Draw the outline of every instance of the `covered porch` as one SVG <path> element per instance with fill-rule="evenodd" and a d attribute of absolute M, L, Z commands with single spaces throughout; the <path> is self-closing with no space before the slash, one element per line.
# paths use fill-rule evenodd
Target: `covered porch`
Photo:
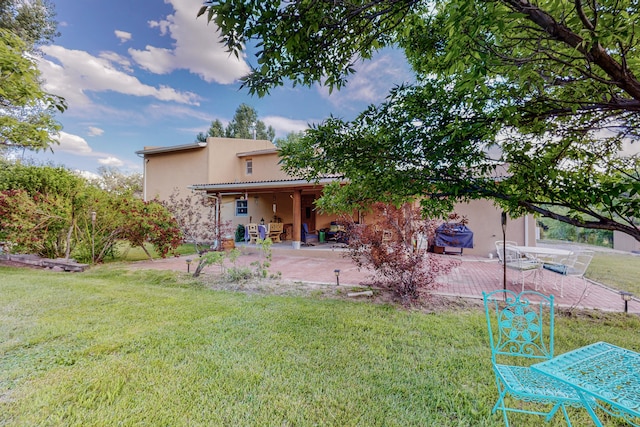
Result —
<path fill-rule="evenodd" d="M 192 190 L 206 192 L 207 196 L 215 202 L 216 217 L 219 224 L 228 223 L 234 231 L 240 225 L 246 226 L 251 223 L 262 224 L 266 226 L 270 223 L 283 223 L 283 231 L 280 239 L 287 245 L 295 249 L 300 249 L 303 241 L 302 236 L 303 224 L 310 231 L 330 228 L 332 222 L 336 220 L 335 215 L 324 215 L 316 211 L 315 200 L 319 198 L 325 185 L 334 180 L 328 179 L 315 183 L 311 183 L 304 180 L 292 179 L 290 180 L 264 181 L 212 184 L 199 184 L 188 186 Z"/>

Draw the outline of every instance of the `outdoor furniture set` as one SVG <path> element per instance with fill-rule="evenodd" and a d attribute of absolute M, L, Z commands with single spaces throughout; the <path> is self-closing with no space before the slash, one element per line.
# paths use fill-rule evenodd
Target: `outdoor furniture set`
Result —
<path fill-rule="evenodd" d="M 586 293 L 587 283 L 584 275 L 593 257 L 593 251 L 581 249 L 570 249 L 529 246 L 518 246 L 515 242 L 499 240 L 495 242 L 496 249 L 500 263 L 505 264 L 507 269 L 518 272 L 518 280 L 513 282 L 521 284 L 521 290 L 524 291 L 527 277 L 531 277 L 536 290 L 542 289 L 546 290 L 544 286 L 544 271 L 554 272 L 553 289 L 560 291 L 560 297 L 564 296 L 565 277 L 569 276 L 581 279 Z"/>
<path fill-rule="evenodd" d="M 321 230 L 314 230 L 310 231 L 307 224 L 303 223 L 301 227 L 301 241 L 303 245 L 310 246 L 315 244 L 324 242 L 320 235 L 322 233 L 326 240 L 341 243 L 348 243 L 348 239 L 345 227 L 332 222 L 330 228 Z M 245 226 L 245 241 L 254 244 L 260 239 L 265 240 L 268 236 L 275 243 L 282 242 L 282 236 L 285 232 L 283 223 L 274 223 L 264 224 L 250 223 Z"/>
<path fill-rule="evenodd" d="M 250 243 L 257 243 L 258 239 L 264 240 L 268 237 L 274 242 L 281 242 L 281 234 L 284 232 L 282 223 L 270 223 L 266 225 L 262 224 L 253 223 L 249 223 L 245 228 L 245 241 L 248 241 Z"/>
<path fill-rule="evenodd" d="M 508 412 L 526 413 L 544 416 L 548 422 L 560 409 L 568 425 L 572 426 L 566 407 L 585 408 L 597 427 L 603 425 L 598 413 L 620 418 L 634 426 L 640 426 L 640 354 L 605 342 L 593 343 L 558 356 L 554 356 L 554 295 L 547 296 L 535 291 L 524 291 L 518 294 L 509 290 L 497 290 L 489 293 L 482 292 L 488 329 L 492 365 L 498 390 L 498 399 L 491 413 L 502 411 L 505 425 L 509 427 Z M 511 406 L 513 400 L 521 401 Z"/>

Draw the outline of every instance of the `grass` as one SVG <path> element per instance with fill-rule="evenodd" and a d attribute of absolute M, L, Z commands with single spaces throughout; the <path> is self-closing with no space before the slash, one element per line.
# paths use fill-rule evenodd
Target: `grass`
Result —
<path fill-rule="evenodd" d="M 105 259 L 108 262 L 119 262 L 123 261 L 130 262 L 148 260 L 149 258 L 142 248 L 138 247 L 131 247 L 128 242 L 123 242 L 116 244 L 116 255 L 114 259 L 110 258 Z M 195 255 L 196 252 L 193 244 L 183 243 L 176 249 L 175 253 L 179 255 Z M 155 259 L 160 257 L 151 244 L 146 243 L 145 246 L 148 251 L 152 256 Z"/>
<path fill-rule="evenodd" d="M 489 360 L 484 316 L 480 308 L 429 314 L 370 303 L 212 291 L 175 272 L 133 272 L 107 265 L 79 274 L 0 267 L 0 426 L 108 426 L 112 425 L 237 426 L 502 426 L 502 418 L 489 413 L 497 395 Z M 633 315 L 592 313 L 588 316 L 556 318 L 557 353 L 600 340 L 640 350 L 639 319 Z M 542 421 L 538 416 L 516 415 L 510 418 L 514 426 L 539 426 Z M 571 410 L 573 425 L 590 425 L 585 411 Z M 555 417 L 550 426 L 565 425 L 560 417 Z"/>
<path fill-rule="evenodd" d="M 636 296 L 640 296 L 640 282 L 637 280 L 640 269 L 640 256 L 631 254 L 612 253 L 596 252 L 592 261 L 587 271 L 586 277 L 609 286 L 616 289 L 630 292 Z"/>

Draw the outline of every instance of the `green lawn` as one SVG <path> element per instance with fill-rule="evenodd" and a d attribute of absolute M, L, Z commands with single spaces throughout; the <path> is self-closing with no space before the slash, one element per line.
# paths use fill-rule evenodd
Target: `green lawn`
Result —
<path fill-rule="evenodd" d="M 128 242 L 124 242 L 117 243 L 115 252 L 116 254 L 115 259 L 111 258 L 106 259 L 107 262 L 129 261 L 129 262 L 146 260 L 149 259 L 147 255 L 141 247 L 131 247 Z M 176 248 L 175 253 L 181 255 L 193 255 L 196 253 L 194 244 L 185 243 Z M 160 258 L 160 257 L 151 244 L 146 243 L 145 246 L 147 250 L 152 256 L 154 258 Z M 171 254 L 167 256 L 172 256 Z"/>
<path fill-rule="evenodd" d="M 490 366 L 483 312 L 477 308 L 431 314 L 362 302 L 211 291 L 180 274 L 167 272 L 132 272 L 106 265 L 78 274 L 0 267 L 0 426 L 412 426 L 502 426 L 501 417 L 489 414 L 497 394 Z M 640 351 L 639 318 L 620 314 L 580 316 L 558 316 L 556 325 L 557 353 L 601 339 Z M 539 426 L 543 422 L 538 416 L 512 416 L 513 426 Z M 585 411 L 571 410 L 573 425 L 590 425 Z M 548 426 L 565 425 L 558 416 Z"/>
<path fill-rule="evenodd" d="M 614 288 L 620 290 L 628 291 L 640 297 L 640 283 L 638 280 L 640 273 L 640 256 L 629 254 L 596 252 L 592 261 L 587 271 L 586 277 Z"/>

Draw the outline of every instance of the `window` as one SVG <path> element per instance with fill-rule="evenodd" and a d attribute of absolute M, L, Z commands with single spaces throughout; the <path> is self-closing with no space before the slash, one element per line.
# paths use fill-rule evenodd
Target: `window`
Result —
<path fill-rule="evenodd" d="M 247 159 L 246 162 L 246 175 L 252 175 L 253 169 L 252 159 Z"/>
<path fill-rule="evenodd" d="M 248 200 L 244 199 L 238 199 L 234 202 L 236 203 L 235 208 L 236 212 L 236 216 L 248 216 Z"/>

